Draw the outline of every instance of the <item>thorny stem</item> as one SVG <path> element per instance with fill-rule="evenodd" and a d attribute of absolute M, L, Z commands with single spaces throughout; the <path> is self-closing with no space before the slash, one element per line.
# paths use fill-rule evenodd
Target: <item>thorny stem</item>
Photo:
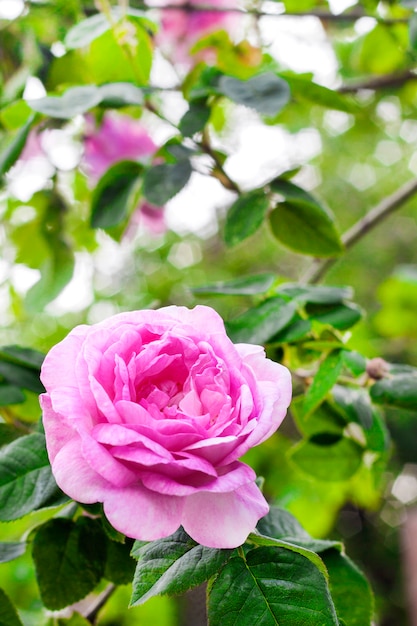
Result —
<path fill-rule="evenodd" d="M 355 223 L 342 237 L 342 242 L 347 250 L 352 247 L 379 224 L 383 220 L 396 210 L 400 208 L 410 198 L 417 193 L 417 180 L 413 179 L 405 184 L 389 196 L 385 198 L 362 218 Z M 309 283 L 317 283 L 336 262 L 338 258 L 332 258 L 327 260 L 316 260 L 302 278 L 302 282 Z"/>

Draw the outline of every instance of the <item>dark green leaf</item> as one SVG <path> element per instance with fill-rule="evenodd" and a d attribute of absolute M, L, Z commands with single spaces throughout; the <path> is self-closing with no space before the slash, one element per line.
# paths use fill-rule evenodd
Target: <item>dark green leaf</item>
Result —
<path fill-rule="evenodd" d="M 298 301 L 311 303 L 328 305 L 341 303 L 345 300 L 351 299 L 353 296 L 353 291 L 351 287 L 333 287 L 318 285 L 302 285 L 295 283 L 286 283 L 279 286 L 277 290 L 277 293 L 290 297 L 292 299 L 296 297 Z"/>
<path fill-rule="evenodd" d="M 0 521 L 10 521 L 43 507 L 59 492 L 52 474 L 45 445 L 45 436 L 40 433 L 34 433 L 20 438 L 0 450 Z"/>
<path fill-rule="evenodd" d="M 189 104 L 189 109 L 180 120 L 179 129 L 183 136 L 190 137 L 204 128 L 210 118 L 211 110 L 205 102 L 196 101 Z"/>
<path fill-rule="evenodd" d="M 86 112 L 100 103 L 102 99 L 100 88 L 93 85 L 87 85 L 85 86 L 73 87 L 69 89 L 61 96 L 48 96 L 34 100 L 28 100 L 28 105 L 35 111 L 54 118 L 65 119 L 69 119 L 75 116 Z"/>
<path fill-rule="evenodd" d="M 358 470 L 362 464 L 363 450 L 357 443 L 350 439 L 335 436 L 333 433 L 323 433 L 321 437 L 315 434 L 311 440 L 301 442 L 294 447 L 291 452 L 291 459 L 303 472 L 309 476 L 325 482 L 344 481 L 352 477 Z M 337 437 L 336 441 L 333 440 Z"/>
<path fill-rule="evenodd" d="M 221 565 L 230 557 L 232 551 L 208 548 L 196 543 L 181 528 L 168 538 L 148 543 L 136 542 L 132 551 L 132 555 L 139 560 L 134 578 L 131 605 L 141 604 L 151 597 L 161 594 L 177 594 L 203 583 L 216 573 Z"/>
<path fill-rule="evenodd" d="M 23 626 L 23 625 L 17 613 L 15 608 L 8 597 L 2 589 L 0 589 L 0 625 L 3 626 Z"/>
<path fill-rule="evenodd" d="M 224 238 L 227 245 L 232 246 L 238 244 L 258 230 L 265 218 L 269 207 L 269 199 L 265 194 L 264 190 L 254 190 L 243 194 L 233 203 L 228 212 L 225 227 Z"/>
<path fill-rule="evenodd" d="M 356 305 L 352 303 L 339 304 L 339 305 L 323 307 L 308 305 L 306 311 L 308 315 L 309 319 L 317 321 L 323 324 L 328 324 L 339 330 L 346 330 L 356 324 L 362 317 L 362 310 Z"/>
<path fill-rule="evenodd" d="M 42 600 L 47 608 L 54 610 L 63 608 L 82 599 L 96 587 L 104 572 L 106 550 L 105 545 L 106 538 L 99 521 L 84 517 L 79 517 L 76 522 L 69 519 L 59 518 L 51 520 L 39 527 L 36 532 L 33 543 L 33 555 L 38 583 Z"/>
<path fill-rule="evenodd" d="M 23 149 L 34 121 L 35 117 L 32 115 L 25 124 L 25 125 L 20 128 L 4 151 L 0 155 L 0 178 L 15 164 Z"/>
<path fill-rule="evenodd" d="M 130 555 L 131 542 L 122 543 L 115 541 L 107 540 L 106 549 L 106 559 L 104 573 L 105 578 L 116 585 L 123 585 L 132 582 L 136 566 L 136 562 Z"/>
<path fill-rule="evenodd" d="M 281 243 L 298 252 L 319 257 L 337 256 L 344 250 L 332 217 L 325 209 L 314 204 L 297 201 L 287 201 L 279 204 L 270 214 L 270 223 L 273 234 Z"/>
<path fill-rule="evenodd" d="M 232 557 L 224 566 L 209 588 L 208 609 L 209 622 L 211 626 L 251 626 L 258 624 L 264 626 L 290 625 L 317 626 L 337 626 L 338 622 L 325 577 L 308 559 L 294 552 L 285 549 L 265 547 L 254 549 L 247 553 L 246 558 Z"/>
<path fill-rule="evenodd" d="M 0 447 L 1 447 L 10 443 L 23 435 L 22 430 L 19 429 L 11 425 L 3 423 L 0 423 Z"/>
<path fill-rule="evenodd" d="M 192 170 L 190 160 L 184 159 L 174 163 L 167 163 L 154 166 L 147 171 L 144 177 L 143 193 L 148 200 L 156 206 L 162 206 L 179 192 L 186 184 L 191 176 Z"/>
<path fill-rule="evenodd" d="M 116 83 L 110 83 L 99 86 L 100 102 L 100 106 L 107 107 L 116 108 L 131 105 L 141 106 L 144 102 L 143 91 L 131 83 L 125 82 L 118 82 Z"/>
<path fill-rule="evenodd" d="M 361 354 L 356 351 L 352 350 L 343 350 L 343 360 L 345 365 L 355 376 L 359 376 L 366 371 L 366 359 Z"/>
<path fill-rule="evenodd" d="M 215 283 L 211 285 L 204 286 L 192 289 L 193 294 L 214 295 L 254 295 L 266 293 L 271 287 L 275 279 L 274 274 L 260 274 L 256 275 L 252 275 L 227 281 Z"/>
<path fill-rule="evenodd" d="M 304 403 L 304 413 L 307 415 L 313 412 L 316 407 L 323 401 L 330 390 L 336 382 L 341 372 L 343 364 L 343 358 L 340 350 L 334 350 L 323 360 L 305 396 Z"/>
<path fill-rule="evenodd" d="M 256 307 L 250 309 L 238 317 L 226 323 L 227 332 L 232 341 L 237 342 L 260 344 L 266 343 L 290 323 L 295 314 L 296 306 L 294 302 L 289 303 L 279 298 L 271 298 L 266 300 Z"/>
<path fill-rule="evenodd" d="M 417 405 L 417 376 L 413 374 L 403 374 L 381 379 L 371 386 L 370 391 L 371 398 L 375 403 L 398 407 L 406 409 L 416 409 Z"/>
<path fill-rule="evenodd" d="M 273 343 L 290 343 L 299 341 L 305 339 L 309 334 L 311 330 L 312 326 L 311 321 L 303 319 L 296 313 L 291 323 L 273 337 Z"/>
<path fill-rule="evenodd" d="M 7 406 L 7 405 L 23 403 L 26 399 L 25 395 L 20 388 L 12 385 L 4 384 L 0 384 L 0 406 Z"/>
<path fill-rule="evenodd" d="M 129 161 L 122 161 L 112 166 L 103 176 L 99 181 L 94 191 L 92 201 L 91 212 L 91 226 L 94 228 L 110 228 L 116 226 L 125 220 L 128 216 L 132 209 L 132 203 L 135 199 L 134 192 L 143 170 L 143 166 L 137 162 Z"/>
<path fill-rule="evenodd" d="M 29 348 L 24 348 L 16 345 L 0 346 L 0 360 L 10 361 L 33 369 L 39 372 L 45 356 L 42 352 Z"/>
<path fill-rule="evenodd" d="M 44 388 L 39 378 L 39 372 L 30 367 L 7 361 L 0 360 L 0 375 L 10 384 L 17 387 L 27 389 L 36 393 L 43 393 Z"/>
<path fill-rule="evenodd" d="M 293 201 L 315 206 L 321 208 L 320 203 L 308 192 L 297 185 L 282 177 L 279 177 L 270 181 L 269 185 L 272 191 L 281 195 L 285 201 L 289 202 Z"/>
<path fill-rule="evenodd" d="M 322 555 L 325 564 L 328 569 L 330 581 L 330 590 L 336 609 L 338 617 L 343 620 L 349 626 L 370 626 L 372 621 L 373 613 L 373 595 L 370 587 L 364 575 L 348 557 L 334 550 L 330 550 Z"/>
<path fill-rule="evenodd" d="M 271 72 L 267 72 L 255 76 L 245 81 L 229 76 L 221 76 L 218 85 L 218 91 L 235 102 L 255 109 L 259 114 L 267 116 L 274 116 L 278 114 L 285 105 L 289 102 L 291 95 L 288 83 Z"/>
<path fill-rule="evenodd" d="M 292 542 L 291 540 L 286 540 L 273 538 L 258 534 L 253 533 L 248 536 L 248 542 L 258 546 L 284 548 L 294 552 L 310 560 L 319 570 L 323 575 L 327 577 L 327 571 L 320 557 L 313 551 L 300 545 L 296 542 Z"/>
<path fill-rule="evenodd" d="M 0 563 L 8 562 L 17 558 L 25 553 L 27 545 L 26 542 L 0 542 Z"/>

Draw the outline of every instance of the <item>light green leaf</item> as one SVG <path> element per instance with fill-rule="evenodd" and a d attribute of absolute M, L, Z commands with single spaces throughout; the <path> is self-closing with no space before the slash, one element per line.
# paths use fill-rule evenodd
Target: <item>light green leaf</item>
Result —
<path fill-rule="evenodd" d="M 232 205 L 228 212 L 225 226 L 224 237 L 226 244 L 230 246 L 236 245 L 257 231 L 265 219 L 269 206 L 269 200 L 263 189 L 242 194 Z"/>
<path fill-rule="evenodd" d="M 12 167 L 19 157 L 23 149 L 34 122 L 35 117 L 33 114 L 28 120 L 17 132 L 7 147 L 0 155 L 0 178 Z"/>
<path fill-rule="evenodd" d="M 0 589 L 0 622 L 1 626 L 23 626 L 15 608 L 12 603 L 8 597 L 2 589 Z"/>
<path fill-rule="evenodd" d="M 99 88 L 93 85 L 74 87 L 69 89 L 61 96 L 48 96 L 34 100 L 27 100 L 28 105 L 35 111 L 54 118 L 67 119 L 86 112 L 100 103 L 102 98 Z"/>
<path fill-rule="evenodd" d="M 252 626 L 257 623 L 266 626 L 277 626 L 281 624 L 311 626 L 338 626 L 338 622 L 325 577 L 309 560 L 297 553 L 281 548 L 261 547 L 248 552 L 245 558 L 233 557 L 228 561 L 210 584 L 208 592 L 208 618 L 211 626 Z"/>
<path fill-rule="evenodd" d="M 315 435 L 306 441 L 302 441 L 293 448 L 290 455 L 291 460 L 307 475 L 320 481 L 331 482 L 345 481 L 352 477 L 359 469 L 362 463 L 363 453 L 363 449 L 357 443 L 350 439 L 344 438 L 332 433 L 321 433 Z"/>
<path fill-rule="evenodd" d="M 73 49 L 83 47 L 89 45 L 92 41 L 111 28 L 111 24 L 107 16 L 103 13 L 98 13 L 80 22 L 69 30 L 65 38 L 64 42 L 67 49 Z"/>
<path fill-rule="evenodd" d="M 341 372 L 343 364 L 343 357 L 340 350 L 334 350 L 323 360 L 305 396 L 303 409 L 306 415 L 311 414 L 314 410 L 325 398 L 330 390 L 336 382 Z"/>
<path fill-rule="evenodd" d="M 222 550 L 205 547 L 197 543 L 187 535 L 181 528 L 169 537 L 150 543 L 136 542 L 131 553 L 138 561 L 134 579 L 131 606 L 141 604 L 153 596 L 163 594 L 179 594 L 206 581 L 217 572 L 219 568 L 232 554 L 232 550 Z"/>

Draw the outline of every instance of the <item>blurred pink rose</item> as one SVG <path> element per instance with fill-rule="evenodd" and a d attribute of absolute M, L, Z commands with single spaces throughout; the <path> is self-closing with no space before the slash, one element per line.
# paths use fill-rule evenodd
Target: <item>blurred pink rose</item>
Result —
<path fill-rule="evenodd" d="M 157 38 L 157 43 L 164 49 L 177 61 L 188 64 L 190 59 L 189 52 L 193 45 L 202 37 L 218 30 L 230 30 L 236 25 L 237 13 L 222 11 L 216 11 L 192 10 L 194 6 L 205 5 L 220 9 L 225 8 L 237 8 L 237 0 L 209 0 L 205 3 L 201 0 L 190 0 L 186 2 L 182 0 L 175 0 L 169 3 L 180 6 L 185 4 L 190 8 L 184 10 L 174 9 L 161 9 L 161 28 Z M 209 61 L 209 51 L 199 55 L 199 59 Z"/>
<path fill-rule="evenodd" d="M 41 397 L 48 453 L 57 484 L 72 498 L 83 503 L 103 502 L 105 515 L 116 529 L 133 538 L 152 540 L 171 535 L 181 525 L 198 542 L 209 547 L 232 548 L 241 545 L 269 507 L 255 483 L 255 472 L 237 458 L 273 434 L 284 418 L 291 396 L 290 374 L 286 368 L 267 359 L 262 347 L 245 344 L 234 345 L 227 337 L 221 317 L 209 307 L 199 306 L 193 309 L 172 306 L 160 309 L 121 313 L 93 326 L 78 326 L 46 355 L 40 376 L 47 391 Z"/>
<path fill-rule="evenodd" d="M 128 116 L 114 113 L 106 113 L 99 127 L 96 128 L 92 117 L 87 115 L 87 129 L 84 140 L 84 151 L 83 164 L 87 174 L 92 182 L 96 183 L 113 164 L 125 160 L 131 160 L 143 162 L 150 162 L 158 148 L 144 127 L 139 122 Z M 165 231 L 164 207 L 158 207 L 142 200 L 137 207 L 137 214 L 133 216 L 133 223 L 140 221 L 151 231 L 157 234 Z"/>

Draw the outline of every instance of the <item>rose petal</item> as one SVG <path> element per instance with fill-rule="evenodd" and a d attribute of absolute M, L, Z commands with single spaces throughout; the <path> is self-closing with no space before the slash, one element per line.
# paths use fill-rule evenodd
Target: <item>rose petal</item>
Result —
<path fill-rule="evenodd" d="M 86 461 L 82 453 L 79 437 L 75 437 L 64 445 L 56 455 L 52 463 L 52 468 L 54 476 L 59 487 L 69 496 L 75 500 L 84 503 L 90 503 L 101 502 L 104 495 L 111 485 L 101 476 L 96 473 Z"/>
<path fill-rule="evenodd" d="M 209 493 L 201 491 L 186 498 L 182 519 L 182 524 L 186 532 L 196 541 L 205 546 L 215 548 L 234 548 L 243 544 L 250 532 L 254 530 L 259 519 L 268 513 L 269 507 L 263 496 L 255 483 L 249 483 L 230 493 Z"/>

